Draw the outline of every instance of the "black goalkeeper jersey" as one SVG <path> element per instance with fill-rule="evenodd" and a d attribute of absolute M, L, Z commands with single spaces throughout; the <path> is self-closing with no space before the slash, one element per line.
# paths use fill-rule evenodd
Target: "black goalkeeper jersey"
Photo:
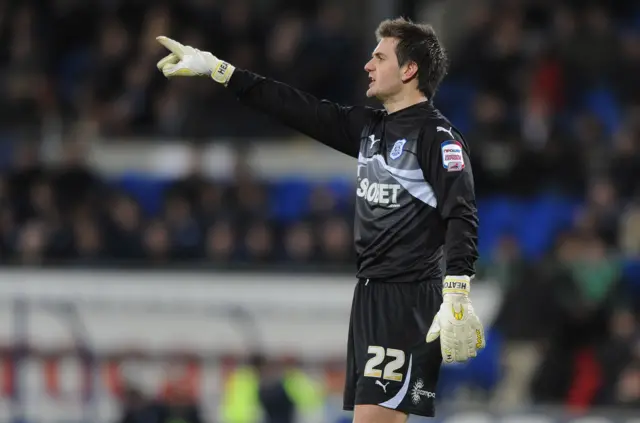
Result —
<path fill-rule="evenodd" d="M 345 107 L 313 96 L 282 83 L 270 80 L 245 70 L 236 69 L 228 85 L 242 103 L 268 114 L 283 123 L 341 152 L 357 159 L 355 238 L 358 277 L 396 282 L 413 282 L 442 277 L 442 259 L 446 257 L 445 272 L 449 275 L 475 275 L 474 265 L 477 258 L 477 237 L 478 223 L 473 180 L 466 143 L 461 135 L 430 102 L 420 103 L 393 113 L 367 107 Z"/>

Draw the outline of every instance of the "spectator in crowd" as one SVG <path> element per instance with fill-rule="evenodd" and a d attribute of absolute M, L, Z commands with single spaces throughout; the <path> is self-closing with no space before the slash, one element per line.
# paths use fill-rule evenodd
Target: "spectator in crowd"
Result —
<path fill-rule="evenodd" d="M 260 421 L 259 416 L 264 416 L 262 420 L 267 423 L 294 423 L 298 416 L 303 416 L 307 413 L 315 411 L 322 405 L 323 393 L 322 389 L 315 380 L 300 370 L 296 364 L 277 361 L 256 353 L 251 356 L 248 364 L 237 366 L 230 374 L 225 385 L 221 407 L 223 420 L 232 423 L 256 423 Z"/>
<path fill-rule="evenodd" d="M 640 257 L 640 206 L 637 200 L 631 203 L 624 211 L 621 218 L 619 231 L 620 247 L 623 254 L 627 257 Z"/>
<path fill-rule="evenodd" d="M 158 415 L 152 404 L 151 400 L 145 396 L 141 390 L 131 386 L 127 386 L 125 389 L 123 394 L 121 415 L 118 419 L 118 423 L 137 423 L 141 422 L 148 423 L 152 423 L 159 422 Z"/>
<path fill-rule="evenodd" d="M 638 329 L 637 317 L 627 306 L 620 306 L 612 315 L 610 321 L 610 330 L 609 339 L 598 347 L 598 360 L 602 368 L 601 383 L 594 404 L 602 406 L 629 405 L 638 405 L 639 392 L 634 386 L 634 372 L 639 360 L 638 342 L 640 333 Z"/>

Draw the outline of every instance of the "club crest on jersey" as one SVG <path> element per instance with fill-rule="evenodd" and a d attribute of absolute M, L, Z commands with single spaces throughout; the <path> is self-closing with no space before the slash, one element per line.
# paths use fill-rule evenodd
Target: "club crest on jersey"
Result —
<path fill-rule="evenodd" d="M 390 158 L 394 160 L 398 158 L 402 155 L 403 151 L 403 148 L 407 141 L 406 139 L 400 139 L 395 142 L 389 155 Z"/>
<path fill-rule="evenodd" d="M 465 166 L 463 155 L 462 146 L 458 141 L 453 140 L 449 140 L 442 143 L 441 146 L 443 166 L 448 172 L 462 171 Z"/>

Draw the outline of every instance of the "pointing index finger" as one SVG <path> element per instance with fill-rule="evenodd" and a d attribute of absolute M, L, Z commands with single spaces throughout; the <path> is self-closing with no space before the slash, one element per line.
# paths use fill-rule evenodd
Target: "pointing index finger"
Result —
<path fill-rule="evenodd" d="M 178 42 L 167 37 L 163 36 L 157 36 L 157 41 L 173 53 L 180 59 L 182 59 L 183 55 L 184 46 Z"/>

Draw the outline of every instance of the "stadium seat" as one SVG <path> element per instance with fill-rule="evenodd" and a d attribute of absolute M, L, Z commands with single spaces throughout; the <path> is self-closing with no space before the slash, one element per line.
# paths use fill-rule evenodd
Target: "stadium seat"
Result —
<path fill-rule="evenodd" d="M 628 296 L 628 298 L 640 298 L 640 260 L 627 260 L 623 262 L 622 275 L 623 289 Z"/>
<path fill-rule="evenodd" d="M 603 124 L 608 135 L 611 135 L 615 133 L 616 129 L 620 127 L 620 116 L 619 105 L 610 90 L 601 87 L 587 92 L 585 96 L 585 105 L 588 110 L 599 118 Z"/>
<path fill-rule="evenodd" d="M 480 223 L 479 232 L 479 249 L 482 256 L 489 257 L 493 254 L 493 250 L 499 239 L 506 234 L 513 233 L 518 224 L 518 217 L 520 214 L 520 205 L 516 202 L 510 199 L 503 197 L 495 197 L 478 201 L 478 211 Z"/>
<path fill-rule="evenodd" d="M 458 129 L 464 133 L 468 133 L 471 128 L 471 115 L 472 105 L 475 94 L 475 89 L 474 84 L 463 79 L 446 79 L 442 84 L 439 89 L 438 95 L 435 100 L 436 107 L 444 113 Z"/>
<path fill-rule="evenodd" d="M 635 284 L 640 284 L 640 260 L 626 260 L 623 265 L 623 274 L 626 279 Z"/>
<path fill-rule="evenodd" d="M 331 192 L 335 195 L 338 201 L 338 206 L 342 211 L 347 207 L 352 204 L 355 188 L 354 180 L 347 179 L 343 177 L 339 177 L 337 178 L 333 178 L 327 182 L 327 186 Z"/>
<path fill-rule="evenodd" d="M 561 229 L 569 226 L 573 218 L 576 206 L 575 202 L 564 198 L 560 198 L 552 195 L 544 195 L 531 200 L 524 201 L 521 210 L 520 221 L 517 226 L 517 235 L 520 242 L 523 254 L 527 257 L 538 259 L 552 246 L 556 236 Z M 535 224 L 530 224 L 530 222 L 535 222 Z"/>
<path fill-rule="evenodd" d="M 312 186 L 310 181 L 297 177 L 288 177 L 275 182 L 272 184 L 270 192 L 271 196 L 270 200 L 271 204 L 270 209 L 274 218 L 280 221 L 290 221 L 298 219 L 302 217 L 307 213 L 308 209 L 309 198 Z"/>
<path fill-rule="evenodd" d="M 133 197 L 138 201 L 144 213 L 151 215 L 157 215 L 162 209 L 164 191 L 171 181 L 148 175 L 137 173 L 125 173 L 113 182 L 115 186 Z"/>
<path fill-rule="evenodd" d="M 552 245 L 556 235 L 563 228 L 568 227 L 571 223 L 578 204 L 577 200 L 562 198 L 552 195 L 543 195 L 532 199 L 519 200 L 503 197 L 496 197 L 479 200 L 478 205 L 480 222 L 479 235 L 479 247 L 481 255 L 490 257 L 499 239 L 506 234 L 512 234 L 516 236 L 526 257 L 537 259 Z"/>

